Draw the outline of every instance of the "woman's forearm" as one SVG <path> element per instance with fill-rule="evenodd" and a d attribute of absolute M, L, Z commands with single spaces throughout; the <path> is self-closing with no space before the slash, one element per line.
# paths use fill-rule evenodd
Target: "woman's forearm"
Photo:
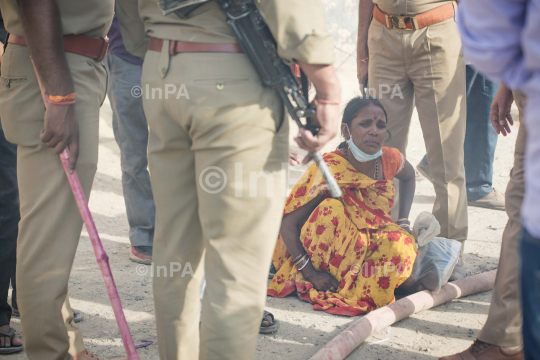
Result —
<path fill-rule="evenodd" d="M 300 240 L 300 232 L 297 226 L 293 221 L 289 221 L 286 215 L 282 221 L 282 225 L 280 230 L 280 234 L 287 248 L 293 259 L 297 258 L 301 254 L 306 253 Z"/>
<path fill-rule="evenodd" d="M 399 203 L 400 201 L 399 210 L 399 219 L 408 219 L 412 205 L 414 197 L 416 185 L 415 170 L 409 162 L 405 160 L 405 162 L 402 170 L 394 176 L 399 180 Z"/>
<path fill-rule="evenodd" d="M 399 208 L 399 219 L 408 219 L 409 217 L 413 202 L 415 191 L 416 182 L 415 178 L 411 178 L 413 179 L 400 180 L 399 193 L 399 199 L 400 203 Z"/>
<path fill-rule="evenodd" d="M 284 216 L 282 222 L 280 230 L 280 234 L 293 260 L 297 258 L 306 252 L 301 241 L 299 225 L 302 220 L 308 217 L 324 198 L 320 195 L 303 206 Z M 314 270 L 314 269 L 310 261 L 302 271 L 302 272 L 307 279 L 307 274 Z"/>

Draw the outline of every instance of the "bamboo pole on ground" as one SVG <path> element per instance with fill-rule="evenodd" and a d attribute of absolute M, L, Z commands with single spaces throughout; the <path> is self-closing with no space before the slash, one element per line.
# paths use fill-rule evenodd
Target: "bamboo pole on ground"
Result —
<path fill-rule="evenodd" d="M 399 300 L 389 305 L 371 312 L 355 322 L 328 343 L 313 356 L 310 360 L 342 360 L 367 339 L 371 335 L 386 328 L 399 321 L 412 315 L 458 298 L 487 291 L 492 290 L 494 285 L 496 274 L 496 269 L 488 272 L 461 279 L 445 285 L 438 294 L 428 291 L 419 292 Z"/>

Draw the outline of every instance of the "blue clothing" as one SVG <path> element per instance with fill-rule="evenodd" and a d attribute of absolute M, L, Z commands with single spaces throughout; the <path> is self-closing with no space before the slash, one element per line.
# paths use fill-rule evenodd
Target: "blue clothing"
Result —
<path fill-rule="evenodd" d="M 540 115 L 540 68 L 540 0 L 463 0 L 458 10 L 458 25 L 460 29 L 465 56 L 475 67 L 493 79 L 500 80 L 514 90 L 522 90 L 528 97 L 525 112 L 525 122 L 528 134 L 525 159 L 525 176 L 526 192 L 522 212 L 524 227 L 534 236 L 540 238 L 540 161 Z"/>
<path fill-rule="evenodd" d="M 108 53 L 111 53 L 124 60 L 142 67 L 143 59 L 130 54 L 125 48 L 124 44 L 120 30 L 118 20 L 115 13 L 108 35 L 109 40 L 109 44 Z"/>
<path fill-rule="evenodd" d="M 467 112 L 465 146 L 464 144 L 467 199 L 469 202 L 479 200 L 490 194 L 493 190 L 492 184 L 493 178 L 493 167 L 494 157 L 498 136 L 491 123 L 490 117 L 491 105 L 500 85 L 486 78 L 471 66 L 467 64 L 466 69 L 466 82 Z M 422 161 L 428 164 L 427 154 Z"/>
<path fill-rule="evenodd" d="M 128 221 L 130 226 L 129 237 L 132 246 L 153 246 L 155 222 L 155 207 L 148 169 L 147 148 L 149 131 L 142 104 L 142 97 L 136 97 L 132 95 L 132 88 L 141 86 L 142 67 L 109 52 L 104 61 L 109 73 L 108 97 L 113 111 L 113 129 L 116 141 L 121 152 L 122 183 Z"/>
<path fill-rule="evenodd" d="M 7 301 L 10 283 L 13 287 L 11 306 L 17 309 L 16 298 L 16 285 L 15 280 L 16 258 L 16 249 L 18 233 L 18 223 L 20 219 L 19 200 L 17 178 L 17 146 L 8 142 L 6 139 L 0 122 L 0 326 L 9 325 L 11 317 L 12 310 Z M 0 43 L 5 44 L 7 36 L 2 17 L 0 13 Z"/>
<path fill-rule="evenodd" d="M 540 360 L 540 260 L 540 239 L 532 237 L 528 231 L 524 230 L 522 235 L 521 244 L 521 254 L 522 264 L 521 268 L 522 308 L 524 316 L 523 319 L 523 332 L 525 360 Z"/>
<path fill-rule="evenodd" d="M 0 123 L 0 326 L 9 325 L 10 323 L 12 309 L 7 302 L 9 287 L 11 282 L 13 288 L 12 299 L 12 306 L 17 308 L 16 302 L 15 289 L 16 252 L 18 232 L 18 224 L 20 219 L 19 200 L 17 178 L 17 146 L 8 142 L 5 137 Z"/>

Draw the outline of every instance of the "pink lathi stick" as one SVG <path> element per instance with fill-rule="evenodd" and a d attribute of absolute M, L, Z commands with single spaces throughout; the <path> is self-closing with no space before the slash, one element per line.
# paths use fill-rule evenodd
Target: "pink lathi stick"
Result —
<path fill-rule="evenodd" d="M 69 152 L 67 147 L 60 155 L 60 159 L 62 163 L 71 187 L 82 218 L 88 232 L 95 254 L 98 264 L 101 270 L 118 326 L 121 337 L 129 360 L 139 360 L 131 334 L 125 316 L 109 264 L 108 257 L 104 249 L 96 228 L 86 199 L 76 171 L 70 174 L 69 169 Z M 35 65 L 32 60 L 45 105 L 46 107 L 48 99 Z"/>

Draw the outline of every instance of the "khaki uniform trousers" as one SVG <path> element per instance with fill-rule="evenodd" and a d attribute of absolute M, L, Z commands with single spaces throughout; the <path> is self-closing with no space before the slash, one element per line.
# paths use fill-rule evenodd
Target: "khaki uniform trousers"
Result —
<path fill-rule="evenodd" d="M 527 134 L 524 122 L 524 110 L 526 98 L 521 92 L 514 92 L 514 97 L 519 110 L 520 117 L 519 130 L 515 148 L 515 157 L 514 166 L 510 175 L 510 180 L 506 190 L 506 209 L 509 219 L 503 234 L 501 252 L 488 318 L 478 337 L 482 341 L 502 347 L 514 347 L 523 345 L 522 332 L 522 319 L 519 282 L 520 262 L 519 244 L 522 228 L 520 213 L 525 190 L 524 179 L 524 157 Z"/>
<path fill-rule="evenodd" d="M 17 145 L 17 170 L 21 217 L 17 247 L 17 266 L 16 270 L 17 294 L 27 356 L 31 360 L 47 360 L 72 359 L 73 355 L 85 349 L 80 332 L 72 321 L 73 317 L 68 298 L 68 282 L 83 223 L 62 165 L 58 156 L 39 139 L 39 132 L 43 128 L 44 106 L 27 47 L 9 44 L 3 57 L 0 87 L 0 115 L 6 138 Z M 88 199 L 97 165 L 99 108 L 104 98 L 106 89 L 106 72 L 101 63 L 80 55 L 68 53 L 66 55 L 75 86 L 76 98 L 75 115 L 79 124 L 80 152 L 76 169 L 85 194 Z"/>
<path fill-rule="evenodd" d="M 256 341 L 266 298 L 267 276 L 280 225 L 286 193 L 285 178 L 288 156 L 288 123 L 284 114 L 284 106 L 274 90 L 262 87 L 259 77 L 244 54 L 206 53 L 181 53 L 168 58 L 168 41 L 164 41 L 163 52 L 147 51 L 142 74 L 143 104 L 149 127 L 149 166 L 156 207 L 156 223 L 153 256 L 155 268 L 153 278 L 159 352 L 161 360 L 192 359 L 254 359 Z M 200 315 L 199 289 L 202 276 L 206 275 L 206 286 Z M 189 95 L 189 100 L 184 94 L 176 97 L 183 84 Z M 185 271 L 188 265 L 193 271 L 193 277 Z M 168 88 L 170 93 L 167 99 L 164 91 Z M 161 98 L 156 89 L 163 89 Z"/>
<path fill-rule="evenodd" d="M 440 236 L 464 242 L 467 236 L 468 226 L 464 160 L 464 143 L 466 127 L 466 81 L 465 64 L 462 53 L 460 36 L 455 21 L 451 19 L 414 31 L 388 29 L 376 20 L 371 23 L 368 36 L 368 45 L 370 58 L 368 74 L 370 94 L 380 99 L 388 114 L 388 128 L 392 136 L 385 144 L 400 150 L 404 155 L 407 146 L 409 129 L 414 105 L 416 105 L 427 151 L 427 155 L 434 181 L 436 196 L 433 213 L 441 225 Z M 399 202 L 397 196 L 393 214 L 396 218 Z M 400 193 L 396 185 L 396 194 Z"/>

